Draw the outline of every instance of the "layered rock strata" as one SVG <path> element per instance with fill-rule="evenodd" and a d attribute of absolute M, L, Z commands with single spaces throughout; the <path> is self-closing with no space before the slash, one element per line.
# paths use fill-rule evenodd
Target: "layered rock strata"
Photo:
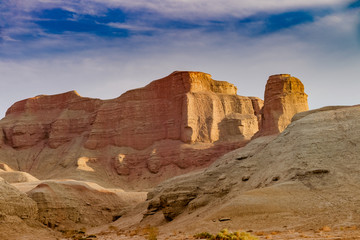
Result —
<path fill-rule="evenodd" d="M 297 113 L 309 110 L 307 100 L 307 95 L 304 91 L 304 86 L 300 80 L 288 74 L 277 74 L 269 77 L 266 85 L 264 97 L 264 106 L 262 110 L 262 114 L 261 131 L 257 134 L 263 136 L 281 133 L 291 122 L 292 117 Z"/>
<path fill-rule="evenodd" d="M 209 229 L 236 228 L 240 225 L 246 229 L 284 229 L 319 229 L 325 226 L 351 226 L 360 220 L 360 214 L 354 214 L 360 206 L 360 191 L 356 184 L 360 179 L 359 173 L 360 135 L 360 105 L 351 107 L 328 107 L 295 115 L 293 122 L 279 135 L 260 137 L 251 141 L 246 147 L 235 150 L 221 157 L 209 167 L 201 172 L 191 173 L 171 179 L 160 184 L 148 194 L 148 207 L 143 219 L 144 225 L 157 221 L 160 217 L 172 222 L 167 226 L 167 230 L 181 229 L 188 232 L 195 229 L 199 232 Z M 224 224 L 219 220 L 224 218 L 230 220 Z"/>
<path fill-rule="evenodd" d="M 84 147 L 88 149 L 96 149 L 108 146 L 130 147 L 139 150 L 147 148 L 157 141 L 166 139 L 179 140 L 185 143 L 206 142 L 214 142 L 225 138 L 229 135 L 240 135 L 246 140 L 258 131 L 257 113 L 253 110 L 263 107 L 260 99 L 237 96 L 235 85 L 226 82 L 213 80 L 209 74 L 194 72 L 175 72 L 169 76 L 153 82 L 143 88 L 132 90 L 127 92 L 118 98 L 108 101 L 102 101 L 98 99 L 83 98 L 74 91 L 62 94 L 50 96 L 40 96 L 15 103 L 7 112 L 7 117 L 14 117 L 19 121 L 4 127 L 5 139 L 8 144 L 14 148 L 24 148 L 33 146 L 43 140 L 48 140 L 47 145 L 51 148 L 55 149 L 85 132 Z"/>
<path fill-rule="evenodd" d="M 125 192 L 119 189 L 115 190 L 103 188 L 96 184 L 87 182 L 69 180 L 57 181 L 48 180 L 40 183 L 26 194 L 37 203 L 38 209 L 38 220 L 42 223 L 52 228 L 60 229 L 78 228 L 86 226 L 96 226 L 112 222 L 121 217 L 126 210 L 133 207 L 139 203 L 144 201 L 146 193 L 138 192 Z"/>
<path fill-rule="evenodd" d="M 19 239 L 37 239 L 41 236 L 40 238 L 46 240 L 54 240 L 58 239 L 52 232 L 48 230 L 38 222 L 37 223 L 38 210 L 36 202 L 29 198 L 26 194 L 21 192 L 13 186 L 0 177 L 0 239 L 6 240 Z"/>
<path fill-rule="evenodd" d="M 291 108 L 298 105 L 297 98 L 293 93 L 293 86 L 286 93 L 277 87 L 288 89 L 287 85 L 282 83 L 273 85 L 273 95 L 280 96 L 281 100 L 275 100 L 276 108 L 272 109 L 269 102 L 263 109 L 263 101 L 259 98 L 238 96 L 234 85 L 226 82 L 213 80 L 209 74 L 198 72 L 175 72 L 168 76 L 152 82 L 145 87 L 129 91 L 114 100 L 103 100 L 80 97 L 75 91 L 49 96 L 43 95 L 17 102 L 9 108 L 4 119 L 0 120 L 1 136 L 1 151 L 0 162 L 6 163 L 13 169 L 28 172 L 41 179 L 60 178 L 69 178 L 94 181 L 104 186 L 139 187 L 149 187 L 167 178 L 207 166 L 218 157 L 229 151 L 245 145 L 261 127 L 272 132 L 278 122 L 270 119 L 282 114 L 288 116 L 304 108 Z M 285 125 L 287 121 L 281 121 L 280 131 Z M 274 101 L 266 95 L 267 101 Z M 284 98 L 286 107 L 282 106 Z M 273 111 L 277 111 L 275 115 L 271 115 Z"/>

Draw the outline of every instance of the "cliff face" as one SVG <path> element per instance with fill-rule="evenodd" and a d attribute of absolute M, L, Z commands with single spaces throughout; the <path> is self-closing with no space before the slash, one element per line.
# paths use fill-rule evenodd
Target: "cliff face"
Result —
<path fill-rule="evenodd" d="M 207 166 L 222 154 L 246 144 L 261 127 L 266 130 L 265 134 L 276 133 L 283 130 L 292 114 L 304 109 L 302 105 L 304 100 L 303 85 L 292 78 L 288 85 L 288 78 L 280 77 L 281 81 L 269 79 L 265 96 L 266 101 L 263 109 L 263 101 L 259 98 L 238 96 L 234 85 L 226 82 L 213 80 L 209 74 L 198 72 L 175 72 L 168 76 L 152 82 L 145 87 L 129 91 L 114 100 L 103 100 L 80 97 L 75 91 L 49 96 L 42 95 L 15 103 L 7 112 L 6 117 L 0 121 L 1 135 L 1 151 L 0 162 L 5 162 L 15 169 L 29 172 L 39 178 L 72 178 L 80 180 L 89 179 L 107 186 L 116 185 L 135 187 L 140 186 L 151 186 L 169 177 Z"/>
<path fill-rule="evenodd" d="M 143 88 L 128 91 L 117 99 L 106 101 L 81 97 L 75 91 L 51 96 L 39 96 L 15 103 L 7 112 L 7 118 L 17 119 L 16 123 L 12 123 L 3 127 L 7 143 L 14 148 L 31 147 L 43 140 L 48 140 L 47 145 L 51 148 L 55 148 L 77 137 L 82 136 L 84 141 L 84 147 L 88 149 L 96 149 L 108 146 L 130 147 L 139 150 L 145 149 L 157 141 L 166 139 L 179 140 L 185 143 L 206 142 L 213 142 L 227 138 L 227 135 L 240 135 L 246 140 L 258 131 L 257 118 L 251 98 L 237 96 L 235 86 L 226 82 L 212 80 L 209 74 L 194 72 L 175 72 L 169 76 L 151 83 Z M 258 105 L 262 106 L 262 101 L 258 100 Z"/>
<path fill-rule="evenodd" d="M 308 109 L 307 96 L 304 91 L 304 86 L 300 80 L 288 74 L 281 74 L 270 76 L 266 85 L 264 99 L 264 106 L 262 114 L 261 130 L 259 135 L 269 135 L 281 133 L 291 122 L 292 117 L 297 113 L 309 110 Z"/>
<path fill-rule="evenodd" d="M 84 98 L 80 96 L 74 91 L 51 96 L 43 95 L 21 101 L 16 103 L 8 109 L 5 119 L 1 121 L 4 135 L 4 139 L 7 144 L 15 149 L 19 149 L 31 147 L 41 142 L 52 148 L 56 148 L 61 145 L 81 135 L 85 132 L 90 131 L 92 125 L 95 119 L 96 112 L 102 103 L 99 99 Z"/>
<path fill-rule="evenodd" d="M 2 130 L 2 149 L 4 153 L 0 159 L 16 169 L 29 172 L 40 178 L 68 177 L 78 179 L 91 179 L 97 182 L 100 177 L 105 185 L 106 178 L 115 178 L 111 183 L 117 185 L 131 184 L 140 185 L 143 180 L 152 185 L 169 177 L 208 165 L 219 156 L 233 149 L 244 145 L 259 129 L 260 110 L 263 104 L 261 99 L 238 96 L 234 85 L 226 82 L 213 80 L 209 74 L 198 72 L 175 72 L 167 77 L 154 81 L 142 88 L 129 91 L 114 100 L 103 100 L 80 97 L 75 91 L 49 96 L 42 95 L 15 103 L 7 112 L 6 116 L 0 123 Z"/>
<path fill-rule="evenodd" d="M 244 115 L 248 113 L 250 118 L 256 118 L 250 99 L 237 96 L 235 86 L 226 82 L 212 80 L 209 74 L 194 72 L 175 72 L 169 76 L 151 83 L 143 88 L 133 90 L 112 101 L 106 102 L 99 108 L 88 138 L 85 144 L 85 148 L 94 149 L 110 145 L 125 146 L 140 150 L 151 146 L 154 142 L 166 139 L 179 140 L 185 143 L 206 142 L 214 142 L 220 139 L 223 129 L 218 126 L 224 119 L 231 118 L 230 114 L 235 112 Z M 258 128 L 248 127 L 252 130 L 246 129 L 245 131 L 257 132 Z M 231 100 L 233 104 L 224 104 Z"/>

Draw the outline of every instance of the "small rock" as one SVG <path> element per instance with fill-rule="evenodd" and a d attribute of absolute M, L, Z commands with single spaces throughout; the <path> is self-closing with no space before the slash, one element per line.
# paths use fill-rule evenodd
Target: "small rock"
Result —
<path fill-rule="evenodd" d="M 231 221 L 231 218 L 223 217 L 219 219 L 220 222 L 229 221 Z"/>
<path fill-rule="evenodd" d="M 226 175 L 221 175 L 218 179 L 219 181 L 222 180 L 226 179 Z"/>
<path fill-rule="evenodd" d="M 244 160 L 248 158 L 248 156 L 243 156 L 236 158 L 236 160 Z"/>
<path fill-rule="evenodd" d="M 247 175 L 242 177 L 242 181 L 244 181 L 244 182 L 249 180 L 250 178 L 251 177 Z"/>
<path fill-rule="evenodd" d="M 272 178 L 272 181 L 277 181 L 281 178 L 278 176 L 276 176 Z"/>
<path fill-rule="evenodd" d="M 90 235 L 85 238 L 89 239 L 96 239 L 98 237 L 95 235 Z"/>

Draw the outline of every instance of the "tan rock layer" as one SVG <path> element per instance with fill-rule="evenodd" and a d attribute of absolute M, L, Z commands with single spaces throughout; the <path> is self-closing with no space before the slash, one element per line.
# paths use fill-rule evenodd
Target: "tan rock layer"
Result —
<path fill-rule="evenodd" d="M 281 74 L 270 76 L 266 84 L 264 100 L 264 106 L 262 112 L 261 130 L 259 134 L 263 136 L 281 133 L 291 122 L 292 117 L 297 113 L 309 110 L 308 109 L 307 96 L 304 91 L 304 86 L 300 80 L 288 74 Z"/>

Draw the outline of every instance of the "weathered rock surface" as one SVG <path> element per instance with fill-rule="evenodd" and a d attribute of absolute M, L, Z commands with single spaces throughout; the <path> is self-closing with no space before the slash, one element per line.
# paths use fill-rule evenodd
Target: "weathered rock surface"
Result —
<path fill-rule="evenodd" d="M 37 215 L 37 210 L 36 203 L 28 197 L 23 193 L 19 192 L 16 188 L 7 183 L 1 177 L 0 182 L 0 212 L 1 216 L 15 216 L 21 219 L 35 219 Z"/>
<path fill-rule="evenodd" d="M 22 193 L 12 186 L 0 178 L 0 238 L 5 240 L 20 239 L 25 239 L 24 236 L 29 237 L 26 239 L 38 239 L 40 235 L 42 239 L 56 239 L 53 234 L 49 231 L 45 229 L 38 223 L 36 221 L 38 211 L 36 202 L 29 198 L 26 194 Z"/>
<path fill-rule="evenodd" d="M 15 183 L 26 182 L 39 181 L 38 179 L 28 173 L 19 171 L 0 171 L 0 177 L 9 183 Z"/>
<path fill-rule="evenodd" d="M 8 166 L 8 165 L 4 163 L 0 163 L 0 170 L 3 171 L 10 172 L 14 170 L 12 169 Z"/>
<path fill-rule="evenodd" d="M 146 193 L 136 192 L 125 192 L 119 189 L 106 189 L 94 183 L 69 180 L 56 181 L 52 180 L 43 181 L 27 193 L 29 197 L 33 199 L 37 204 L 39 210 L 38 217 L 39 221 L 52 228 L 63 229 L 75 229 L 81 226 L 96 226 L 112 222 L 121 217 L 126 210 L 145 200 Z M 17 187 L 24 189 L 24 185 L 17 185 Z"/>
<path fill-rule="evenodd" d="M 236 86 L 226 82 L 213 80 L 209 74 L 198 72 L 175 72 L 168 76 L 152 82 L 145 87 L 129 91 L 114 100 L 103 100 L 80 97 L 75 91 L 49 96 L 43 95 L 17 102 L 9 108 L 5 118 L 0 121 L 2 147 L 0 160 L 16 170 L 28 172 L 40 179 L 66 178 L 96 182 L 106 187 L 118 186 L 135 189 L 151 187 L 167 178 L 207 166 L 224 153 L 243 146 L 263 127 L 262 135 L 266 135 L 281 132 L 296 112 L 304 110 L 307 95 L 303 93 L 303 86 L 300 81 L 287 75 L 270 77 L 265 97 L 268 101 L 263 109 L 263 101 L 255 97 L 244 97 L 236 95 Z"/>
<path fill-rule="evenodd" d="M 293 116 L 297 113 L 309 110 L 307 100 L 307 95 L 304 91 L 304 86 L 300 80 L 288 74 L 271 75 L 269 78 L 266 85 L 264 99 L 264 107 L 262 111 L 261 131 L 256 136 L 262 136 L 281 133 L 290 123 Z"/>
<path fill-rule="evenodd" d="M 169 76 L 153 82 L 143 88 L 132 90 L 127 92 L 117 99 L 106 101 L 95 99 L 83 98 L 73 91 L 68 93 L 50 96 L 40 96 L 15 103 L 7 112 L 7 116 L 30 115 L 29 121 L 20 121 L 16 124 L 4 127 L 5 138 L 7 143 L 14 148 L 23 148 L 33 146 L 42 140 L 48 140 L 48 144 L 51 148 L 55 148 L 86 132 L 85 147 L 89 149 L 96 149 L 107 146 L 131 147 L 138 150 L 147 148 L 157 141 L 166 139 L 179 140 L 186 143 L 195 142 L 214 142 L 220 139 L 229 129 L 222 129 L 217 126 L 224 121 L 238 119 L 232 114 L 241 114 L 240 120 L 234 122 L 232 128 L 239 129 L 235 134 L 242 135 L 246 138 L 258 131 L 256 119 L 251 98 L 236 96 L 236 87 L 226 82 L 212 80 L 209 74 L 194 72 L 175 72 Z M 242 127 L 246 131 L 240 131 L 241 121 L 245 121 Z M 245 123 L 255 121 L 255 127 Z M 33 120 L 40 120 L 36 124 Z"/>
<path fill-rule="evenodd" d="M 352 107 L 331 107 L 299 114 L 294 117 L 294 121 L 279 135 L 256 138 L 245 147 L 231 152 L 222 157 L 205 170 L 176 177 L 165 181 L 148 194 L 148 210 L 144 217 L 143 223 L 155 222 L 162 224 L 159 218 L 162 214 L 162 219 L 173 220 L 166 226 L 166 231 L 171 231 L 175 229 L 194 230 L 198 231 L 212 229 L 217 230 L 224 227 L 237 229 L 238 225 L 246 229 L 282 229 L 286 228 L 319 229 L 324 226 L 330 226 L 334 227 L 355 225 L 360 219 L 358 212 L 360 205 L 360 191 L 356 184 L 360 181 L 359 171 L 360 139 L 360 106 Z M 225 225 L 217 220 L 225 217 L 232 219 Z M 180 196 L 180 203 L 174 202 L 174 196 Z"/>
<path fill-rule="evenodd" d="M 106 186 L 115 185 L 124 187 L 151 186 L 169 177 L 207 166 L 218 157 L 231 150 L 243 146 L 259 129 L 260 110 L 263 104 L 261 99 L 238 96 L 234 85 L 226 82 L 213 80 L 209 74 L 197 72 L 175 72 L 167 77 L 157 80 L 142 88 L 129 91 L 115 99 L 107 100 L 84 98 L 78 95 L 75 91 L 57 95 L 47 96 L 43 95 L 17 102 L 8 110 L 5 118 L 0 121 L 3 144 L 0 159 L 14 169 L 28 172 L 39 178 L 68 178 L 94 181 Z"/>

